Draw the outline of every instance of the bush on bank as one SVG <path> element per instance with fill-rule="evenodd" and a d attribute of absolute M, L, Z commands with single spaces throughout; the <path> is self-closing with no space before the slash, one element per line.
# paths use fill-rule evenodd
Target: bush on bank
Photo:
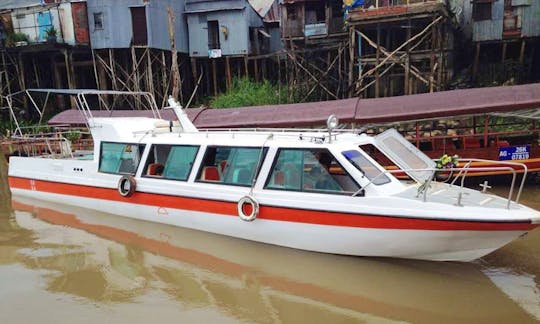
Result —
<path fill-rule="evenodd" d="M 229 108 L 251 106 L 270 105 L 283 103 L 287 102 L 287 96 L 286 89 L 279 89 L 278 86 L 268 81 L 259 82 L 259 83 L 251 81 L 249 78 L 235 78 L 233 81 L 232 86 L 228 91 L 215 97 L 210 100 L 210 106 L 213 108 Z"/>

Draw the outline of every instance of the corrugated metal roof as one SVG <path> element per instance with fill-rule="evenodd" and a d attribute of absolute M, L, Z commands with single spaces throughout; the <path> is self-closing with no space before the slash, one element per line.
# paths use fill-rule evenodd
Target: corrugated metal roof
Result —
<path fill-rule="evenodd" d="M 241 0 L 189 0 L 191 1 L 186 1 L 184 13 L 187 14 L 191 14 L 207 12 L 218 11 L 239 10 L 243 10 L 246 6 L 246 2 Z"/>
<path fill-rule="evenodd" d="M 248 107 L 228 109 L 187 109 L 188 115 L 197 127 L 202 128 L 243 127 L 290 127 L 318 125 L 324 125 L 328 116 L 334 114 L 343 122 L 354 122 L 358 125 L 455 116 L 470 114 L 478 114 L 536 108 L 540 108 L 540 83 L 526 85 L 456 90 L 414 95 L 369 99 L 360 99 L 354 98 L 341 100 L 305 103 Z M 67 111 L 59 114 L 49 121 L 53 124 L 84 124 L 82 117 L 75 111 Z M 130 115 L 130 110 L 120 113 Z M 165 119 L 173 116 L 163 114 Z"/>
<path fill-rule="evenodd" d="M 1 0 L 0 3 L 0 10 L 14 9 L 19 8 L 23 8 L 33 6 L 37 6 L 41 5 L 41 1 L 39 0 Z"/>

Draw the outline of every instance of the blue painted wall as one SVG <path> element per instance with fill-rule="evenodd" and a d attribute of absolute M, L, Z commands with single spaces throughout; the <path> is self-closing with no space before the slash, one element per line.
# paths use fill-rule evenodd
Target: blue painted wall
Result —
<path fill-rule="evenodd" d="M 219 28 L 220 45 L 223 56 L 228 55 L 243 55 L 251 53 L 250 42 L 250 27 L 263 27 L 262 20 L 249 4 L 246 0 L 220 0 L 216 1 L 206 0 L 186 0 L 186 12 L 189 35 L 189 52 L 191 57 L 208 57 L 208 35 L 207 22 L 213 20 L 218 20 Z"/>
<path fill-rule="evenodd" d="M 187 26 L 183 12 L 185 4 L 185 0 L 152 0 L 145 4 L 143 0 L 87 0 L 88 7 L 89 29 L 92 48 L 96 49 L 111 48 L 130 48 L 132 37 L 132 27 L 130 7 L 145 6 L 146 10 L 148 41 L 148 46 L 151 48 L 170 50 L 170 43 L 168 31 L 168 20 L 167 9 L 170 5 L 175 15 L 175 46 L 178 51 L 188 53 Z M 103 29 L 95 29 L 94 14 L 99 12 L 103 12 Z"/>

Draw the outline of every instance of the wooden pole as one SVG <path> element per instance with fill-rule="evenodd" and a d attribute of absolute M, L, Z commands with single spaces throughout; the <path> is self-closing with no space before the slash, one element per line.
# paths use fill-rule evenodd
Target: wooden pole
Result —
<path fill-rule="evenodd" d="M 376 29 L 377 35 L 377 40 L 376 59 L 376 65 L 380 64 L 379 63 L 381 51 L 380 49 L 381 35 L 380 23 L 377 23 Z M 375 73 L 376 82 L 375 83 L 375 97 L 378 98 L 379 96 L 379 71 L 378 69 Z M 377 1 L 377 8 L 378 6 L 378 0 Z"/>
<path fill-rule="evenodd" d="M 227 90 L 229 90 L 232 86 L 232 80 L 230 64 L 230 57 L 228 56 L 225 57 L 226 64 L 226 68 L 227 86 Z"/>
<path fill-rule="evenodd" d="M 476 44 L 475 55 L 472 74 L 473 80 L 475 80 L 478 72 L 479 59 L 480 53 L 480 42 L 477 42 Z"/>
<path fill-rule="evenodd" d="M 437 71 L 437 91 L 443 90 L 442 86 L 443 87 L 445 83 L 443 79 L 443 72 L 447 69 L 444 63 L 445 57 L 444 47 L 445 43 L 444 41 L 445 37 L 444 29 L 445 25 L 443 21 L 442 21 L 437 24 L 439 52 L 438 50 L 438 65 L 439 69 Z"/>
<path fill-rule="evenodd" d="M 161 83 L 163 99 L 168 97 L 168 87 L 167 68 L 165 52 L 164 50 L 161 50 L 161 77 L 162 85 Z"/>
<path fill-rule="evenodd" d="M 116 70 L 114 58 L 114 51 L 113 49 L 109 49 L 109 60 L 111 75 L 111 79 L 113 90 L 118 90 L 117 80 L 116 77 Z"/>
<path fill-rule="evenodd" d="M 217 74 L 216 61 L 215 59 L 211 59 L 212 65 L 212 70 L 213 86 L 213 90 L 214 96 L 217 96 L 218 92 L 217 79 Z"/>
<path fill-rule="evenodd" d="M 147 50 L 147 73 L 148 87 L 148 91 L 155 95 L 155 90 L 154 85 L 153 74 L 152 61 L 151 54 L 151 50 L 149 47 Z"/>
<path fill-rule="evenodd" d="M 278 71 L 278 83 L 277 81 L 278 89 L 278 104 L 281 104 L 281 67 L 281 63 L 280 56 L 278 53 L 277 57 Z"/>
<path fill-rule="evenodd" d="M 170 6 L 167 8 L 168 16 L 168 25 L 169 33 L 171 48 L 171 69 L 172 97 L 178 100 L 180 78 L 177 57 L 177 51 L 175 45 L 174 19 L 174 15 L 171 7 Z"/>
<path fill-rule="evenodd" d="M 249 78 L 249 66 L 248 57 L 246 54 L 244 57 L 244 61 L 245 77 L 248 78 Z"/>
<path fill-rule="evenodd" d="M 503 42 L 502 47 L 501 61 L 503 64 L 506 58 L 507 48 L 507 42 Z"/>
<path fill-rule="evenodd" d="M 406 33 L 406 61 L 405 65 L 404 86 L 405 90 L 404 94 L 411 94 L 410 83 L 410 49 L 411 29 L 412 27 L 410 18 L 407 20 Z"/>
<path fill-rule="evenodd" d="M 32 61 L 33 69 L 35 77 L 36 85 L 39 89 L 41 87 L 40 82 L 40 78 L 37 67 L 34 56 L 32 59 Z"/>
<path fill-rule="evenodd" d="M 431 40 L 430 61 L 430 76 L 429 81 L 430 79 L 429 86 L 430 92 L 433 92 L 434 90 L 435 69 L 436 65 L 435 60 L 435 49 L 437 45 L 437 39 L 435 29 L 432 29 L 431 36 Z"/>
<path fill-rule="evenodd" d="M 260 79 L 259 78 L 259 72 L 258 63 L 258 59 L 254 59 L 253 61 L 254 65 L 254 69 L 255 79 L 258 83 Z"/>
<path fill-rule="evenodd" d="M 62 52 L 64 56 L 65 67 L 66 71 L 68 86 L 69 89 L 73 89 L 75 88 L 73 85 L 72 79 L 73 75 L 71 74 L 69 60 L 70 62 L 69 57 L 66 49 L 63 49 Z"/>
<path fill-rule="evenodd" d="M 353 84 L 354 73 L 355 49 L 356 43 L 355 39 L 356 39 L 355 27 L 351 26 L 349 30 L 349 37 L 350 41 L 349 52 L 349 70 L 348 81 L 349 97 L 352 97 L 354 93 Z M 361 53 L 358 54 L 361 55 Z"/>
<path fill-rule="evenodd" d="M 131 46 L 130 52 L 131 54 L 132 68 L 132 72 L 129 78 L 132 82 L 132 90 L 135 91 L 139 91 L 139 77 L 138 79 L 139 72 L 138 74 L 137 59 L 136 54 L 134 46 Z M 128 79 L 128 84 L 130 83 Z"/>
<path fill-rule="evenodd" d="M 92 59 L 94 75 L 97 89 L 101 89 L 101 84 L 98 73 L 97 64 L 95 58 L 95 50 L 93 49 L 91 49 Z M 101 101 L 100 104 L 101 106 Z"/>
<path fill-rule="evenodd" d="M 520 53 L 519 60 L 520 64 L 523 64 L 524 62 L 524 58 L 526 46 L 526 40 L 524 39 L 523 38 L 521 42 Z"/>

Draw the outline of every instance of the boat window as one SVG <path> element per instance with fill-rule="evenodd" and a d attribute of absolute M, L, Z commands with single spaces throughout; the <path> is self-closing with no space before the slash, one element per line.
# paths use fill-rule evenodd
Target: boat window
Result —
<path fill-rule="evenodd" d="M 101 144 L 101 152 L 99 170 L 100 172 L 109 173 L 127 173 L 134 174 L 138 167 L 144 148 L 144 144 L 117 143 L 103 142 Z"/>
<path fill-rule="evenodd" d="M 145 177 L 157 177 L 167 179 L 187 181 L 192 168 L 193 163 L 198 151 L 198 146 L 163 145 L 153 145 L 150 150 L 146 165 L 143 173 Z"/>
<path fill-rule="evenodd" d="M 266 153 L 266 147 L 261 155 L 261 148 L 245 147 L 218 147 L 210 146 L 207 149 L 197 177 L 198 181 L 219 183 L 244 186 L 251 186 L 258 172 L 257 167 L 261 165 Z"/>
<path fill-rule="evenodd" d="M 337 161 L 327 149 L 281 149 L 279 150 L 270 175 L 264 188 L 297 191 L 324 193 L 351 194 L 355 192 L 359 189 L 358 185 L 346 171 Z"/>
<path fill-rule="evenodd" d="M 435 166 L 435 162 L 428 157 L 415 146 L 406 140 L 394 129 L 389 129 L 374 137 L 376 146 L 401 169 L 405 171 L 411 178 L 418 182 L 425 182 L 433 176 Z"/>
<path fill-rule="evenodd" d="M 365 156 L 358 151 L 354 150 L 349 150 L 342 153 L 344 157 L 346 157 L 359 171 L 363 173 L 365 177 L 377 185 L 385 184 L 391 181 L 385 174 L 381 174 L 382 171 Z"/>

